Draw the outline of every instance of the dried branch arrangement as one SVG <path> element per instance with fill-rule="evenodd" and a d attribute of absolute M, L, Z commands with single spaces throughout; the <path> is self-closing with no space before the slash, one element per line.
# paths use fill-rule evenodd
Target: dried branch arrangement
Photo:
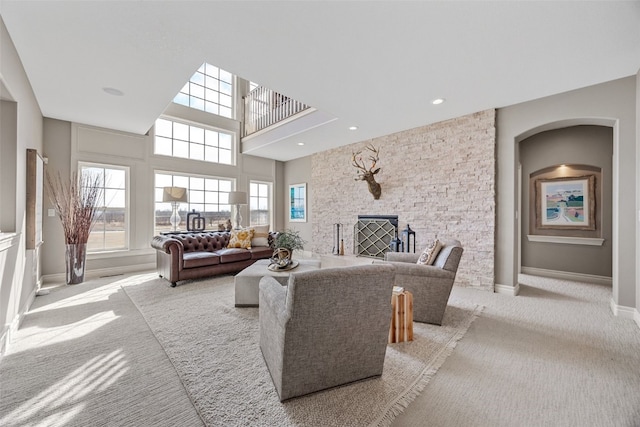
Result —
<path fill-rule="evenodd" d="M 78 244 L 87 243 L 92 228 L 97 218 L 96 212 L 102 193 L 100 175 L 83 174 L 79 176 L 75 173 L 68 179 L 62 178 L 61 173 L 53 174 L 47 173 L 46 181 L 49 198 L 62 224 L 66 244 Z"/>

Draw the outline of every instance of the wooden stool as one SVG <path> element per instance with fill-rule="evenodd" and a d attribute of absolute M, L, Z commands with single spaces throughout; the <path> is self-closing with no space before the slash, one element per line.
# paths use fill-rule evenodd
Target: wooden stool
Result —
<path fill-rule="evenodd" d="M 413 341 L 413 297 L 412 293 L 401 288 L 395 287 L 392 296 L 392 312 L 393 312 L 389 334 L 389 343 L 393 343 L 409 341 Z"/>

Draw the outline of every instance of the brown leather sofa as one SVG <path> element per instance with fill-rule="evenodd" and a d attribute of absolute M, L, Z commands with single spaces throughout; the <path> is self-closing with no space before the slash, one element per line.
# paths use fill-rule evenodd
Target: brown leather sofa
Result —
<path fill-rule="evenodd" d="M 270 246 L 256 246 L 249 249 L 227 248 L 230 238 L 230 232 L 197 232 L 173 233 L 155 236 L 150 245 L 157 250 L 157 271 L 160 277 L 165 278 L 171 283 L 171 287 L 175 287 L 178 281 L 182 280 L 199 278 L 228 273 L 238 272 L 251 265 L 260 259 L 269 259 L 273 253 L 272 245 L 277 233 L 269 233 L 268 239 Z"/>

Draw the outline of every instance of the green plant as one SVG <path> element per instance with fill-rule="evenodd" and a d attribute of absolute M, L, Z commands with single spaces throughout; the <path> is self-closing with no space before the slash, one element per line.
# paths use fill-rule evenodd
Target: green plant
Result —
<path fill-rule="evenodd" d="M 299 236 L 299 231 L 288 229 L 282 232 L 279 232 L 277 239 L 276 237 L 275 246 L 277 248 L 285 248 L 291 251 L 298 249 L 300 250 L 304 249 L 304 246 L 307 242 Z"/>

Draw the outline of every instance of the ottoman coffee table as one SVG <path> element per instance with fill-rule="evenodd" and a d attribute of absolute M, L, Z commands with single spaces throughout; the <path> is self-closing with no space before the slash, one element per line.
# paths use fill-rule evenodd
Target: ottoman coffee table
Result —
<path fill-rule="evenodd" d="M 270 261 L 266 259 L 256 261 L 256 262 L 238 273 L 235 277 L 235 307 L 257 307 L 259 304 L 259 283 L 261 278 L 265 276 L 270 276 L 275 278 L 281 285 L 286 286 L 288 282 L 289 274 L 294 273 L 316 270 L 320 268 L 321 263 L 320 260 L 310 259 L 297 259 L 299 265 L 291 270 L 281 271 L 272 271 L 268 269 Z"/>

